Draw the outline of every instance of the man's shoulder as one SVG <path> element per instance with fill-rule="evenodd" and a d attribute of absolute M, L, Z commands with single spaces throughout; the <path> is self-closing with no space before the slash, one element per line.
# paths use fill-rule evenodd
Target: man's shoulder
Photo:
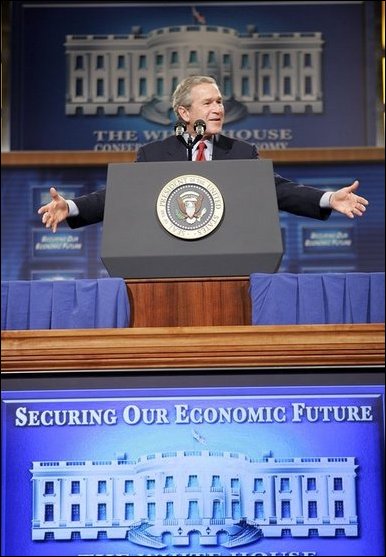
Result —
<path fill-rule="evenodd" d="M 236 153 L 242 153 L 240 154 L 250 155 L 256 152 L 256 146 L 243 140 L 233 138 L 219 133 L 215 140 L 215 144 L 218 148 L 222 149 Z"/>
<path fill-rule="evenodd" d="M 251 145 L 251 144 L 243 140 L 228 136 L 229 135 L 221 134 L 217 134 L 215 137 L 217 142 L 222 143 L 229 145 Z"/>

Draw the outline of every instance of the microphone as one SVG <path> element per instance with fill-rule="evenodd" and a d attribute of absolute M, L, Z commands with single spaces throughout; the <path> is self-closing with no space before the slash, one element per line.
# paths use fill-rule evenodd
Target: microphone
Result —
<path fill-rule="evenodd" d="M 181 120 L 178 120 L 174 126 L 175 134 L 177 136 L 183 136 L 183 135 L 186 131 L 187 127 L 185 122 Z"/>
<path fill-rule="evenodd" d="M 200 119 L 198 120 L 196 120 L 194 124 L 194 129 L 197 135 L 202 136 L 204 135 L 206 128 L 206 122 Z"/>

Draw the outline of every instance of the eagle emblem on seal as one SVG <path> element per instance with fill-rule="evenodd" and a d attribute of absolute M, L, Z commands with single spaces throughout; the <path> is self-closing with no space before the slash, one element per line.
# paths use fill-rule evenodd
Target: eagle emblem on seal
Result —
<path fill-rule="evenodd" d="M 195 191 L 186 191 L 181 194 L 177 199 L 179 209 L 176 211 L 176 215 L 179 220 L 184 220 L 189 224 L 193 224 L 197 221 L 199 222 L 206 212 L 206 208 L 202 208 L 202 205 L 204 197 L 203 195 Z"/>

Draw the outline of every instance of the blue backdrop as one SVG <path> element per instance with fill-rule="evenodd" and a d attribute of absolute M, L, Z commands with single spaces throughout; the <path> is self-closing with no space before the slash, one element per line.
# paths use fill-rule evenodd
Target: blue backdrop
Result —
<path fill-rule="evenodd" d="M 192 17 L 192 4 L 182 2 L 164 3 L 162 9 L 151 3 L 102 3 L 94 4 L 78 2 L 14 2 L 12 28 L 12 62 L 11 149 L 103 149 L 135 150 L 140 144 L 169 131 L 171 127 L 146 121 L 141 115 L 65 115 L 67 67 L 65 42 L 67 35 L 117 36 L 131 33 L 133 27 L 139 27 L 141 37 L 165 27 L 198 24 Z M 249 114 L 225 127 L 229 133 L 238 133 L 247 138 L 251 130 L 259 135 L 255 141 L 260 148 L 274 148 L 322 146 L 359 146 L 376 144 L 376 130 L 377 77 L 380 63 L 376 56 L 378 40 L 374 18 L 378 2 L 315 3 L 293 2 L 279 4 L 275 2 L 215 3 L 196 5 L 208 26 L 223 26 L 235 31 L 238 37 L 246 36 L 248 26 L 254 26 L 256 33 L 321 33 L 323 43 L 321 49 L 321 79 L 319 93 L 324 110 L 317 114 L 307 111 L 297 114 L 287 110 L 282 114 Z M 97 132 L 119 131 L 133 132 L 132 138 L 98 140 Z M 239 78 L 240 68 L 230 67 L 230 75 Z M 150 69 L 146 75 L 151 80 L 156 78 Z M 228 50 L 233 48 L 232 32 Z M 266 139 L 270 132 L 274 137 Z"/>

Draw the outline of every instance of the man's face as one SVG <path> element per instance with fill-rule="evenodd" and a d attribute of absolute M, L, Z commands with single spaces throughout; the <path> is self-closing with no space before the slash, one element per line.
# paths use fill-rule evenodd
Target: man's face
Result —
<path fill-rule="evenodd" d="M 179 109 L 180 116 L 187 124 L 187 130 L 191 135 L 195 134 L 193 126 L 196 120 L 201 119 L 205 121 L 206 127 L 205 137 L 209 137 L 221 131 L 224 119 L 224 107 L 221 94 L 217 86 L 210 83 L 203 83 L 193 87 L 191 91 L 192 104 L 189 108 L 181 107 Z"/>

